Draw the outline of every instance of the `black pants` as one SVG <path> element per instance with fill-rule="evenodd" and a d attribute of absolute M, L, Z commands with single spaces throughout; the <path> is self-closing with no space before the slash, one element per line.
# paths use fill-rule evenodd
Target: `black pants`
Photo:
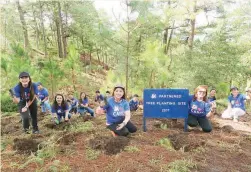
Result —
<path fill-rule="evenodd" d="M 210 132 L 212 131 L 212 127 L 210 121 L 206 118 L 208 117 L 197 117 L 193 115 L 189 114 L 188 117 L 188 125 L 192 127 L 195 127 L 199 125 L 205 133 L 206 132 Z"/>
<path fill-rule="evenodd" d="M 117 130 L 118 123 L 119 124 L 123 122 L 122 120 L 121 122 L 112 124 L 106 127 L 109 129 L 119 136 L 127 136 L 129 133 L 133 133 L 137 131 L 137 128 L 136 127 L 132 122 L 128 121 L 128 122 L 125 127 L 124 126 L 121 130 Z"/>
<path fill-rule="evenodd" d="M 37 103 L 35 99 L 32 104 L 31 104 L 26 112 L 21 112 L 21 110 L 24 106 L 25 108 L 26 102 L 22 102 L 19 104 L 19 108 L 22 119 L 22 122 L 24 130 L 30 129 L 29 128 L 30 125 L 29 120 L 29 115 L 31 116 L 32 126 L 34 131 L 37 131 L 38 130 L 37 121 Z"/>

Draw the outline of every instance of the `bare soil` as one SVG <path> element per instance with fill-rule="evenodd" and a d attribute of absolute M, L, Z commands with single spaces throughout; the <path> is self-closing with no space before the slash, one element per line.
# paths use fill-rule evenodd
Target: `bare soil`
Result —
<path fill-rule="evenodd" d="M 132 113 L 131 121 L 137 126 L 138 131 L 126 137 L 113 137 L 109 130 L 106 129 L 104 116 L 95 117 L 87 120 L 83 117 L 73 116 L 70 123 L 62 123 L 56 126 L 48 118 L 44 117 L 38 123 L 42 133 L 39 135 L 25 135 L 22 131 L 22 124 L 18 122 L 21 117 L 17 116 L 2 118 L 1 125 L 2 142 L 6 144 L 5 148 L 1 151 L 1 171 L 23 171 L 32 172 L 37 170 L 48 171 L 55 167 L 59 171 L 70 171 L 77 172 L 81 171 L 90 172 L 114 172 L 118 171 L 127 172 L 140 172 L 138 171 L 151 172 L 168 171 L 170 163 L 179 160 L 190 160 L 196 165 L 189 171 L 208 172 L 251 172 L 251 132 L 247 131 L 251 124 L 251 118 L 248 116 L 242 118 L 240 122 L 236 124 L 229 120 L 223 120 L 218 118 L 212 119 L 213 131 L 210 133 L 204 133 L 198 129 L 188 132 L 184 132 L 184 121 L 179 119 L 176 123 L 172 120 L 162 119 L 147 119 L 147 132 L 143 132 L 143 128 L 142 111 Z M 28 163 L 30 154 L 36 157 L 36 151 L 43 148 L 39 146 L 50 144 L 54 143 L 55 148 L 60 150 L 55 156 L 43 159 L 44 163 L 42 165 L 36 161 Z M 84 125 L 87 121 L 92 123 L 94 128 L 85 132 L 78 132 L 70 131 L 71 125 L 81 124 L 80 126 Z M 169 139 L 173 149 L 167 149 L 157 143 L 164 138 Z M 52 165 L 56 160 L 60 165 Z M 27 163 L 21 170 L 20 166 L 26 163 Z"/>

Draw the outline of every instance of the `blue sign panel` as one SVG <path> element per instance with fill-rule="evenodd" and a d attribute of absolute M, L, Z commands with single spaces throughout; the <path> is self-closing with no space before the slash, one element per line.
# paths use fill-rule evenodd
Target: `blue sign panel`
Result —
<path fill-rule="evenodd" d="M 188 106 L 189 94 L 189 90 L 187 89 L 144 89 L 144 97 L 143 95 L 144 103 L 144 111 L 143 115 L 144 131 L 146 131 L 146 118 L 184 118 L 185 120 L 185 131 L 187 128 Z"/>

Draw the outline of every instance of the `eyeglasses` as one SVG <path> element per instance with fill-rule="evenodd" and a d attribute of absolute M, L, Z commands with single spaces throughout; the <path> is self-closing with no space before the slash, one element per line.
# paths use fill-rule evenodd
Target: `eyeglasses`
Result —
<path fill-rule="evenodd" d="M 202 94 L 206 94 L 206 91 L 198 91 L 198 93 Z"/>

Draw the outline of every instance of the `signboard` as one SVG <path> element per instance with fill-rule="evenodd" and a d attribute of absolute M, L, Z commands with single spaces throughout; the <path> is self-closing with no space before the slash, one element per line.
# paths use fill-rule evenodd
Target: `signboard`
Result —
<path fill-rule="evenodd" d="M 189 94 L 189 90 L 187 89 L 144 89 L 144 94 L 143 96 L 144 102 L 143 123 L 144 131 L 146 131 L 146 118 L 184 118 L 185 123 L 184 128 L 185 131 L 187 131 L 188 106 Z"/>

